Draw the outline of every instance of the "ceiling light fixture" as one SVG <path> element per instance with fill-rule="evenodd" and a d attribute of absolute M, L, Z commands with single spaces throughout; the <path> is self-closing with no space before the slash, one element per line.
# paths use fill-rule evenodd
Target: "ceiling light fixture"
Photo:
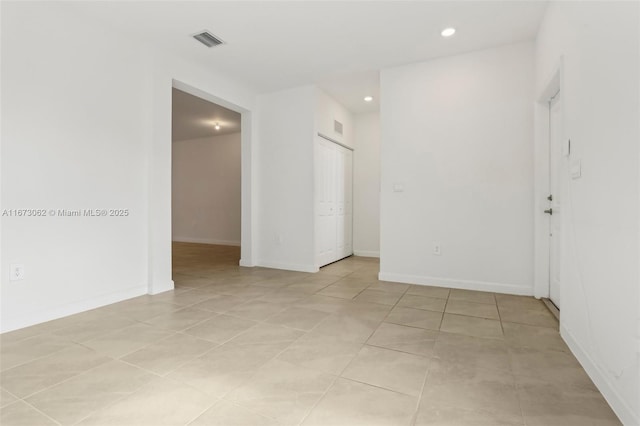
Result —
<path fill-rule="evenodd" d="M 446 27 L 443 31 L 442 29 L 441 35 L 444 37 L 449 37 L 455 34 L 456 30 L 455 28 L 451 27 L 447 28 Z"/>
<path fill-rule="evenodd" d="M 214 126 L 215 130 L 220 130 L 220 126 L 218 122 L 216 122 Z"/>
<path fill-rule="evenodd" d="M 364 99 L 365 102 L 369 102 L 373 101 L 373 97 L 371 96 L 365 96 Z"/>

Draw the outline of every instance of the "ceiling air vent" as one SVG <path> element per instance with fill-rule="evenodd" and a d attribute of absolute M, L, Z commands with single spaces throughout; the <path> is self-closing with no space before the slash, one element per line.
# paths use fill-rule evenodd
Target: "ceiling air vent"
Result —
<path fill-rule="evenodd" d="M 343 135 L 343 124 L 340 122 L 336 120 L 334 120 L 334 131 L 338 134 Z"/>
<path fill-rule="evenodd" d="M 224 44 L 223 41 L 207 31 L 203 31 L 193 35 L 193 39 L 194 38 L 209 48 Z"/>

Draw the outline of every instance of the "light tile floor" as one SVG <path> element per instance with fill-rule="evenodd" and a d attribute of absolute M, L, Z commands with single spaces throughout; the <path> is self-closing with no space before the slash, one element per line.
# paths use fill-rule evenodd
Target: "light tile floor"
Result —
<path fill-rule="evenodd" d="M 316 274 L 238 267 L 239 248 L 190 244 L 174 244 L 175 290 L 154 296 L 145 296 L 36 326 L 1 335 L 0 425 L 188 425 L 474 425 L 618 425 L 617 418 L 560 338 L 557 323 L 541 302 L 532 298 L 377 281 L 378 261 L 353 257 L 328 266 Z"/>

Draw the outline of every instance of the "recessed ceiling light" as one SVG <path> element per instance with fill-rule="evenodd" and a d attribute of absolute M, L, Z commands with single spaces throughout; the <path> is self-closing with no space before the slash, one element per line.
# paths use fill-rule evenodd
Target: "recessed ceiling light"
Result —
<path fill-rule="evenodd" d="M 365 96 L 364 99 L 365 102 L 371 102 L 373 99 L 373 97 L 371 96 Z"/>
<path fill-rule="evenodd" d="M 214 127 L 216 131 L 217 130 L 220 130 L 220 126 L 219 123 L 216 122 Z"/>
<path fill-rule="evenodd" d="M 448 28 L 444 28 L 446 29 L 442 30 L 441 35 L 444 37 L 449 37 L 455 34 L 456 30 L 455 28 L 450 27 Z"/>

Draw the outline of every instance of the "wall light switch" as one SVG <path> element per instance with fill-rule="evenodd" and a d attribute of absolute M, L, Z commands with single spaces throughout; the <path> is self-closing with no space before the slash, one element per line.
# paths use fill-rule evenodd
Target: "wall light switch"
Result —
<path fill-rule="evenodd" d="M 22 264 L 11 264 L 10 267 L 10 280 L 13 281 L 23 280 L 24 278 L 25 271 L 24 270 L 24 265 Z"/>
<path fill-rule="evenodd" d="M 433 254 L 438 256 L 442 255 L 441 248 L 441 246 L 440 245 L 436 243 L 433 247 Z"/>
<path fill-rule="evenodd" d="M 572 179 L 579 179 L 581 176 L 581 161 L 579 160 L 573 160 L 571 163 L 570 171 Z"/>
<path fill-rule="evenodd" d="M 393 192 L 404 192 L 404 185 L 400 183 L 394 183 L 393 186 Z"/>

